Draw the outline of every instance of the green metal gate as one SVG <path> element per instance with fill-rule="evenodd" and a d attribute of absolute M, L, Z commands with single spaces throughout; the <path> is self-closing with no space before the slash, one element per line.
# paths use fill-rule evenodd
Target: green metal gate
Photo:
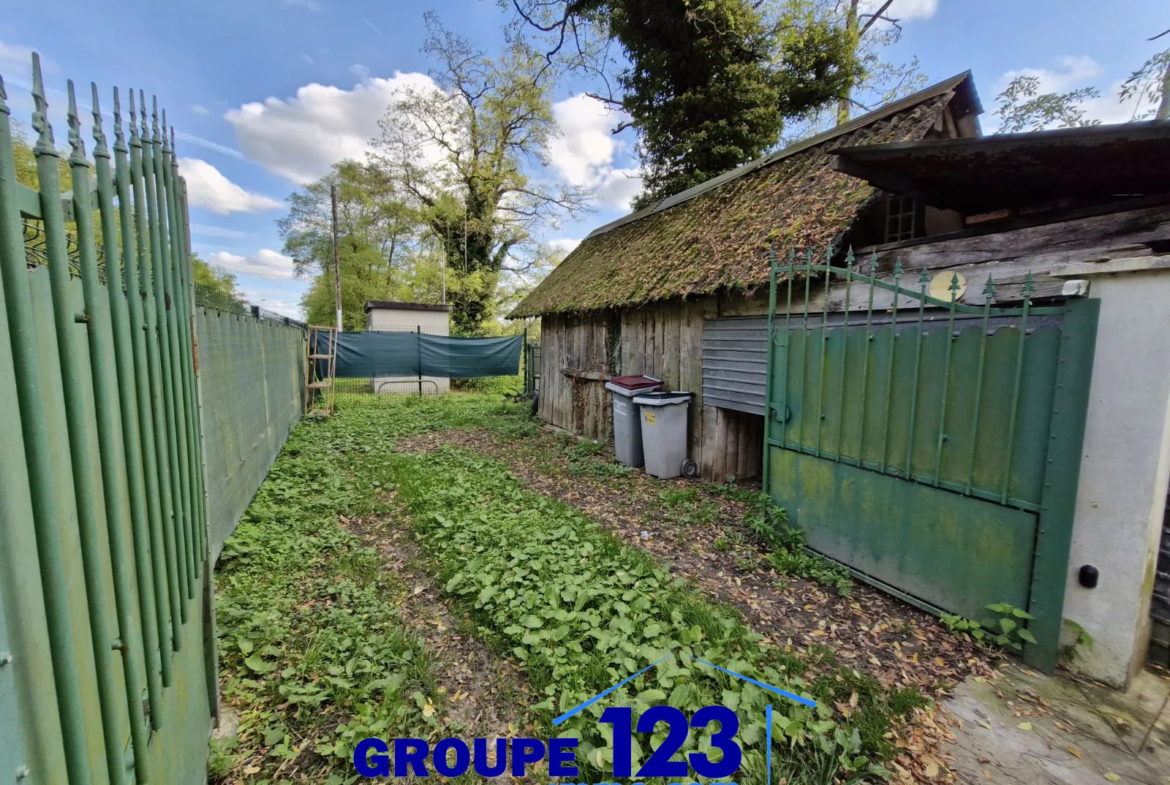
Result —
<path fill-rule="evenodd" d="M 139 93 L 140 119 L 131 94 L 129 145 L 123 134 L 121 108 L 114 92 L 112 151 L 105 141 L 96 85 L 92 95 L 94 161 L 87 160 L 73 83 L 68 84 L 68 159 L 63 161 L 50 126 L 39 60 L 33 55 L 33 124 L 36 191 L 17 182 L 17 145 L 0 80 L 0 398 L 6 407 L 0 425 L 0 742 L 3 777 L 25 784 L 205 783 L 207 743 L 215 692 L 214 648 L 198 388 L 193 355 L 191 278 L 185 187 L 177 171 L 164 113 L 160 127 L 157 107 L 148 119 L 144 97 Z M 62 194 L 62 175 L 71 176 L 73 192 Z"/>
<path fill-rule="evenodd" d="M 904 287 L 900 262 L 889 281 L 878 280 L 875 261 L 866 275 L 855 269 L 851 252 L 843 268 L 808 260 L 772 266 L 769 326 L 770 336 L 764 466 L 766 490 L 807 535 L 810 548 L 850 567 L 857 576 L 930 610 L 986 620 L 988 603 L 1005 602 L 1032 613 L 1029 629 L 1038 642 L 1026 648 L 1025 658 L 1038 668 L 1053 669 L 1057 656 L 1074 508 L 1099 302 L 1074 299 L 1059 307 L 1034 307 L 1031 275 L 1020 289 L 1021 307 L 995 307 L 997 283 L 988 275 L 981 307 L 959 303 L 961 278 L 950 275 L 946 299 L 930 296 L 930 274 L 922 270 L 916 288 Z M 843 309 L 833 313 L 827 304 L 844 283 Z"/>

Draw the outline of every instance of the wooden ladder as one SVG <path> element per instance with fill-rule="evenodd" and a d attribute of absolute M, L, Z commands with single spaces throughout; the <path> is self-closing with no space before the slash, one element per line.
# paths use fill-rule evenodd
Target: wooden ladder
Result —
<path fill-rule="evenodd" d="M 305 402 L 304 400 L 305 414 L 314 413 L 331 414 L 336 404 L 335 378 L 336 368 L 336 355 L 338 331 L 335 327 L 327 327 L 310 325 L 307 344 Z M 316 400 L 320 392 L 321 407 L 315 407 Z M 327 351 L 322 351 L 323 341 L 327 341 Z M 322 363 L 325 367 L 325 374 L 321 375 Z"/>

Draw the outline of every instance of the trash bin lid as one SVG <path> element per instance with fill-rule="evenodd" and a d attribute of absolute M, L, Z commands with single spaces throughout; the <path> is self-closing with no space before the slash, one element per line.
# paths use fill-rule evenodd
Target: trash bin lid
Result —
<path fill-rule="evenodd" d="M 633 399 L 633 403 L 640 405 L 653 406 L 666 406 L 678 404 L 688 403 L 692 397 L 692 393 L 683 391 L 677 391 L 675 392 L 656 392 L 640 393 Z"/>
<path fill-rule="evenodd" d="M 661 387 L 662 380 L 652 377 L 641 375 L 626 375 L 624 376 L 614 376 L 605 384 L 606 388 L 614 391 L 632 394 L 642 390 Z"/>

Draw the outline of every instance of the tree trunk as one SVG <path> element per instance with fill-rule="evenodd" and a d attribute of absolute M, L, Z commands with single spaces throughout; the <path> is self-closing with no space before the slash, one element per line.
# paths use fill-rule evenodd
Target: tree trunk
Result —
<path fill-rule="evenodd" d="M 850 107 L 851 89 L 847 89 L 845 94 L 838 100 L 837 119 L 837 125 L 842 125 L 848 122 L 850 118 Z M 858 27 L 858 8 L 860 0 L 850 0 L 849 6 L 846 19 L 846 29 L 848 33 L 856 34 Z M 859 45 L 859 41 L 854 43 L 855 51 Z"/>

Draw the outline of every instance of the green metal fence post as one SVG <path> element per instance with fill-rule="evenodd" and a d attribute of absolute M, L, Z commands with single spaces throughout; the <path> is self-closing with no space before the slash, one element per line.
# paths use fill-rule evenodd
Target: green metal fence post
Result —
<path fill-rule="evenodd" d="M 8 662 L 0 668 L 11 679 L 20 715 L 10 718 L 22 728 L 0 728 L 0 738 L 7 740 L 0 755 L 7 762 L 9 750 L 17 758 L 9 773 L 27 766 L 31 783 L 68 782 L 67 767 L 79 776 L 89 777 L 80 735 L 65 743 L 64 730 L 83 731 L 77 697 L 60 691 L 76 687 L 76 673 L 53 667 L 63 652 L 71 653 L 70 629 L 49 616 L 60 611 L 65 589 L 59 544 L 49 547 L 43 538 L 57 536 L 52 496 L 45 415 L 41 406 L 39 374 L 17 197 L 10 117 L 5 86 L 0 76 L 0 400 L 14 402 L 13 410 L 0 417 L 0 443 L 13 458 L 0 468 L 0 593 L 4 598 L 2 612 L 12 636 L 7 644 L 0 643 L 0 658 L 7 654 Z M 73 763 L 80 756 L 80 768 Z"/>
<path fill-rule="evenodd" d="M 1063 323 L 1045 469 L 1028 610 L 1034 618 L 1027 626 L 1037 640 L 1037 645 L 1025 647 L 1024 662 L 1046 672 L 1053 673 L 1059 658 L 1062 618 L 1086 421 L 1100 307 L 1100 300 L 1079 299 L 1068 303 Z"/>
<path fill-rule="evenodd" d="M 137 266 L 144 316 L 144 341 L 149 368 L 151 400 L 146 410 L 151 414 L 150 432 L 152 436 L 160 513 L 152 523 L 152 551 L 156 571 L 161 571 L 167 591 L 159 598 L 166 600 L 167 614 L 160 614 L 160 641 L 162 649 L 163 684 L 168 687 L 172 682 L 172 656 L 180 647 L 181 618 L 179 589 L 171 535 L 175 513 L 171 481 L 162 375 L 161 333 L 152 278 L 152 247 L 158 242 L 156 233 L 151 232 L 152 211 L 146 194 L 147 180 L 145 176 L 147 147 L 140 140 L 133 89 L 129 96 L 131 142 L 130 157 L 137 236 Z"/>
<path fill-rule="evenodd" d="M 115 90 L 114 123 L 118 202 L 123 206 L 120 211 L 114 207 L 114 186 L 110 169 L 110 154 L 105 143 L 97 87 L 94 83 L 92 101 L 94 115 L 95 157 L 105 256 L 107 263 L 107 288 L 114 338 L 120 403 L 133 539 L 134 563 L 139 596 L 141 634 L 143 642 L 151 725 L 159 729 L 160 711 L 152 710 L 163 705 L 156 604 L 149 536 L 150 521 L 145 472 L 153 469 L 153 460 L 147 460 L 149 452 L 143 449 L 139 407 L 146 399 L 147 376 L 137 365 L 129 303 L 139 298 L 136 277 L 130 273 L 134 268 L 134 234 L 125 160 L 127 151 L 122 133 L 120 108 Z M 119 228 L 125 256 L 126 278 L 123 284 L 123 251 L 118 248 Z"/>
<path fill-rule="evenodd" d="M 108 602 L 102 590 L 104 566 L 102 557 L 98 508 L 93 502 L 99 493 L 92 476 L 101 467 L 94 465 L 83 389 L 88 384 L 83 371 L 85 362 L 76 333 L 78 316 L 71 302 L 69 261 L 64 216 L 62 212 L 58 167 L 59 158 L 49 122 L 39 60 L 34 55 L 33 94 L 36 110 L 33 127 L 39 134 L 34 150 L 39 181 L 54 318 L 65 406 L 70 456 L 85 585 L 85 598 L 88 611 L 108 775 L 110 783 L 121 783 L 123 777 L 122 728 L 118 711 L 112 657 L 112 628 L 106 614 Z M 78 179 L 75 191 L 88 189 L 88 163 L 84 157 L 79 133 L 71 129 L 70 140 L 72 151 L 69 162 Z M 79 254 L 93 254 L 92 237 L 90 247 L 79 242 Z M 83 222 L 88 216 L 73 216 Z"/>
<path fill-rule="evenodd" d="M 164 112 L 160 147 L 157 102 L 155 97 L 152 122 L 154 135 L 156 176 L 161 215 L 168 225 L 166 238 L 169 243 L 164 275 L 168 305 L 167 314 L 173 366 L 176 427 L 178 437 L 180 476 L 184 515 L 182 531 L 187 574 L 187 598 L 193 600 L 197 584 L 196 528 L 194 522 L 197 503 L 193 486 L 190 447 L 191 440 L 187 381 L 188 367 L 183 347 L 186 328 L 179 269 L 181 265 L 180 234 L 171 180 L 171 156 L 168 137 L 166 133 Z"/>
<path fill-rule="evenodd" d="M 768 310 L 766 368 L 764 407 L 764 421 L 762 471 L 763 493 L 768 494 L 770 489 L 771 427 L 773 416 L 771 407 L 775 358 L 775 339 L 774 326 L 776 302 L 777 275 L 778 273 L 775 246 L 771 244 L 769 255 L 769 306 Z"/>
<path fill-rule="evenodd" d="M 887 470 L 887 462 L 890 422 L 893 416 L 893 382 L 896 370 L 898 311 L 900 288 L 900 280 L 903 273 L 901 261 L 896 259 L 893 271 L 893 301 L 891 311 L 891 343 L 890 354 L 887 369 L 887 380 L 885 398 L 886 412 L 883 424 L 882 451 L 880 470 L 883 475 Z"/>
<path fill-rule="evenodd" d="M 106 300 L 102 295 L 98 279 L 94 225 L 89 183 L 90 166 L 85 156 L 73 82 L 68 80 L 68 112 L 69 136 L 72 149 L 69 161 L 74 183 L 73 200 L 89 352 L 108 539 L 119 640 L 114 646 L 121 654 L 137 781 L 142 784 L 149 780 L 146 729 L 141 698 L 143 693 L 140 628 L 135 622 L 130 574 L 130 553 L 125 541 L 123 523 L 129 520 L 128 497 L 123 495 L 123 480 L 130 471 L 125 464 L 120 408 L 114 398 L 117 394 L 116 362 L 107 347 L 107 339 L 113 338 Z M 105 198 L 109 198 L 108 167 L 109 154 L 99 124 L 94 125 L 95 157 L 105 160 L 106 183 Z M 103 206 L 103 230 L 116 232 L 111 203 Z M 115 255 L 107 259 L 107 267 L 118 267 Z M 92 507 L 92 499 L 80 502 Z M 115 274 L 120 287 L 120 272 Z"/>
<path fill-rule="evenodd" d="M 877 271 L 876 253 L 872 253 L 869 267 L 868 286 L 868 295 L 865 328 L 866 343 L 864 352 L 862 356 L 862 380 L 859 394 L 861 399 L 857 467 L 865 467 L 865 443 L 866 417 L 869 387 L 869 361 L 872 354 L 872 321 L 874 293 Z"/>
<path fill-rule="evenodd" d="M 838 418 L 838 436 L 834 459 L 841 462 L 843 454 L 843 440 L 845 432 L 845 403 L 846 399 L 845 386 L 845 381 L 848 365 L 850 299 L 853 276 L 854 256 L 851 246 L 847 252 L 845 260 L 845 291 L 843 315 L 843 328 L 844 337 L 842 349 L 840 366 L 841 372 L 841 393 L 839 397 Z"/>
<path fill-rule="evenodd" d="M 148 197 L 155 210 L 155 221 L 159 239 L 155 261 L 155 295 L 163 336 L 163 351 L 164 389 L 166 393 L 168 436 L 171 447 L 172 483 L 175 503 L 174 538 L 181 592 L 186 599 L 181 601 L 181 619 L 185 625 L 189 616 L 189 601 L 193 595 L 194 585 L 191 579 L 189 566 L 191 562 L 188 532 L 190 516 L 190 491 L 187 481 L 182 397 L 178 380 L 181 364 L 178 357 L 173 287 L 171 279 L 171 254 L 165 183 L 162 174 L 164 165 L 159 135 L 157 98 L 153 98 L 150 135 L 144 123 L 144 142 L 149 141 L 151 172 L 146 172 Z M 140 102 L 145 106 L 144 96 L 140 90 Z"/>

